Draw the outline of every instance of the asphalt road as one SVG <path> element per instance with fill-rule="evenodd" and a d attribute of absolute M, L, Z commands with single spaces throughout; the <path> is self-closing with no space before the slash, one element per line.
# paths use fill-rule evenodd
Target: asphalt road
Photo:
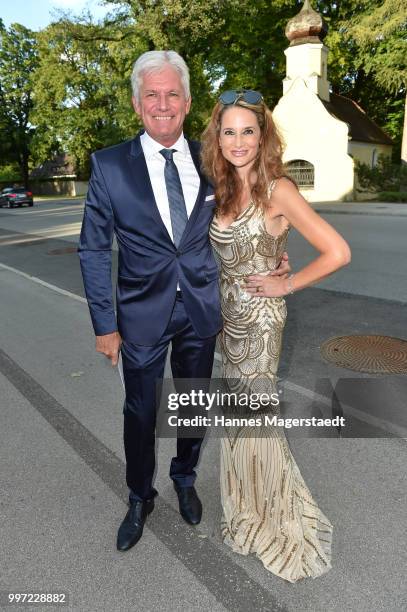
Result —
<path fill-rule="evenodd" d="M 391 399 L 372 397 L 371 411 L 362 422 L 360 437 L 332 436 L 323 438 L 290 437 L 293 453 L 310 490 L 334 526 L 333 570 L 321 578 L 290 585 L 265 571 L 256 558 L 236 555 L 222 544 L 219 535 L 218 439 L 209 436 L 202 456 L 197 487 L 204 504 L 204 519 L 197 529 L 189 528 L 178 515 L 176 498 L 167 474 L 175 441 L 161 438 L 158 445 L 157 487 L 160 495 L 138 546 L 122 556 L 115 549 L 116 531 L 127 509 L 122 441 L 122 388 L 118 372 L 93 350 L 93 338 L 75 251 L 82 211 L 81 202 L 42 202 L 33 209 L 0 210 L 0 461 L 2 533 L 0 591 L 67 592 L 70 610 L 156 611 L 246 610 L 330 612 L 399 611 L 407 609 L 405 512 L 407 492 L 405 435 L 392 436 Z M 331 412 L 330 389 L 339 380 L 356 374 L 324 362 L 318 347 L 330 336 L 357 333 L 378 333 L 406 338 L 406 243 L 407 217 L 402 208 L 394 206 L 364 208 L 348 205 L 346 209 L 324 208 L 326 217 L 352 244 L 353 264 L 322 284 L 291 297 L 280 372 L 285 386 L 285 399 L 293 411 Z M 299 268 L 313 253 L 294 232 L 288 245 L 293 268 Z M 397 398 L 404 398 L 405 376 L 382 377 L 385 392 L 398 391 Z"/>

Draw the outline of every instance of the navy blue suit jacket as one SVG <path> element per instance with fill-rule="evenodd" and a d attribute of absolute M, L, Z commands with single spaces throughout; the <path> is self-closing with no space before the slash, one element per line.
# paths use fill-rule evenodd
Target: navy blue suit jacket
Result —
<path fill-rule="evenodd" d="M 95 334 L 102 335 L 118 330 L 125 341 L 148 346 L 154 345 L 164 333 L 171 316 L 178 283 L 183 294 L 184 305 L 193 327 L 199 337 L 203 338 L 215 335 L 221 327 L 221 320 L 217 268 L 209 241 L 208 232 L 214 209 L 213 189 L 202 174 L 199 159 L 199 142 L 187 141 L 200 178 L 199 193 L 178 249 L 174 245 L 164 225 L 156 204 L 139 135 L 135 139 L 98 151 L 91 156 L 92 169 L 78 249 L 85 289 Z M 111 254 L 113 235 L 116 236 L 119 251 L 117 289 L 117 318 L 114 310 L 111 275 Z"/>

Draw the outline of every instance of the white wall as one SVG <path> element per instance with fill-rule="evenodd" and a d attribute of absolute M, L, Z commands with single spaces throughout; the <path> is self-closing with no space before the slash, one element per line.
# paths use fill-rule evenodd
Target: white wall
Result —
<path fill-rule="evenodd" d="M 348 154 L 348 128 L 346 124 L 330 115 L 318 97 L 308 88 L 303 79 L 299 77 L 294 80 L 290 88 L 280 99 L 273 112 L 273 116 L 285 144 L 283 161 L 287 162 L 296 159 L 303 159 L 313 164 L 315 169 L 315 188 L 304 190 L 303 195 L 310 201 L 328 201 L 353 200 L 354 178 L 353 160 Z"/>
<path fill-rule="evenodd" d="M 88 187 L 88 182 L 86 181 L 75 181 L 75 194 L 73 194 L 77 196 L 80 195 L 84 195 L 87 193 Z"/>

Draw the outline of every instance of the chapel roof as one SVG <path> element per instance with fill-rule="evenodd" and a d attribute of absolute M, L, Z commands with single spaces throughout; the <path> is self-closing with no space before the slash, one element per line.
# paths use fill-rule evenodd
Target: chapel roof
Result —
<path fill-rule="evenodd" d="M 330 102 L 320 98 L 325 107 L 329 113 L 338 119 L 348 124 L 349 128 L 349 135 L 353 141 L 368 142 L 366 143 L 393 145 L 393 141 L 365 112 L 358 104 L 349 98 L 334 93 L 330 93 Z"/>
<path fill-rule="evenodd" d="M 62 153 L 56 155 L 51 159 L 44 162 L 32 170 L 30 177 L 35 179 L 68 176 L 75 176 L 75 169 L 72 160 L 69 155 Z"/>

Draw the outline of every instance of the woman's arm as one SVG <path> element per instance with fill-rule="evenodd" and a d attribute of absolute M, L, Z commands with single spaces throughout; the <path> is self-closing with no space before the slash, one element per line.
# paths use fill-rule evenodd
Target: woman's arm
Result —
<path fill-rule="evenodd" d="M 320 255 L 289 279 L 257 275 L 250 276 L 247 280 L 247 291 L 260 297 L 280 297 L 314 284 L 350 262 L 351 254 L 348 244 L 336 230 L 317 214 L 301 195 L 294 184 L 286 178 L 279 178 L 272 194 L 272 204 L 273 216 L 283 215 L 286 219 L 315 249 L 319 251 Z"/>

